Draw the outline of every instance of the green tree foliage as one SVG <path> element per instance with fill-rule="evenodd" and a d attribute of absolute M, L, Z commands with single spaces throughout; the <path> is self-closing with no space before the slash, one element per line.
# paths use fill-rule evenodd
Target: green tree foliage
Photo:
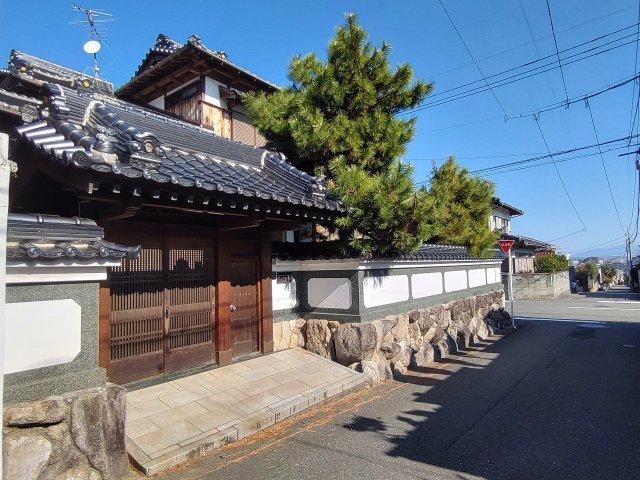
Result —
<path fill-rule="evenodd" d="M 416 190 L 411 177 L 412 167 L 398 162 L 382 174 L 368 174 L 363 168 L 353 165 L 346 166 L 340 169 L 340 174 L 335 176 L 334 190 L 349 208 L 349 214 L 338 219 L 337 223 L 341 238 L 349 239 L 350 246 L 363 253 L 383 254 L 413 251 L 420 247 L 434 233 L 432 220 L 434 201 L 425 189 Z"/>
<path fill-rule="evenodd" d="M 485 253 L 497 239 L 488 229 L 492 184 L 470 177 L 466 171 L 455 167 L 451 176 L 452 159 L 436 177 L 436 192 L 447 191 L 442 201 L 425 188 L 416 189 L 412 180 L 412 168 L 398 161 L 414 134 L 415 118 L 397 117 L 398 112 L 417 106 L 432 90 L 432 84 L 414 80 L 411 66 L 404 63 L 392 70 L 389 60 L 390 46 L 384 42 L 379 48 L 368 42 L 366 31 L 358 24 L 355 15 L 350 13 L 329 44 L 325 62 L 312 53 L 294 58 L 288 68 L 292 85 L 274 93 L 249 93 L 244 98 L 249 115 L 268 142 L 268 147 L 284 153 L 296 167 L 308 172 L 327 176 L 329 189 L 347 206 L 347 214 L 336 221 L 340 239 L 361 253 L 379 255 L 408 252 L 417 249 L 424 241 L 431 240 L 467 245 L 474 254 Z"/>
<path fill-rule="evenodd" d="M 292 85 L 272 94 L 262 92 L 249 94 L 244 97 L 250 115 L 256 126 L 267 139 L 269 146 L 283 153 L 299 168 L 307 172 L 328 173 L 329 163 L 337 159 L 339 165 L 353 165 L 363 168 L 367 173 L 382 174 L 405 152 L 406 144 L 413 138 L 415 118 L 397 118 L 396 113 L 417 106 L 432 90 L 432 85 L 421 81 L 414 82 L 411 65 L 401 64 L 392 71 L 389 60 L 390 46 L 384 42 L 378 49 L 368 42 L 366 32 L 358 23 L 354 13 L 346 16 L 346 24 L 338 28 L 328 47 L 326 63 L 322 61 L 313 53 L 295 57 L 289 66 L 289 75 Z"/>
<path fill-rule="evenodd" d="M 576 276 L 580 283 L 585 286 L 587 285 L 587 279 L 590 278 L 593 280 L 596 280 L 598 275 L 598 268 L 595 262 L 590 261 L 581 264 L 577 266 L 576 271 Z"/>
<path fill-rule="evenodd" d="M 491 212 L 491 200 L 494 194 L 494 188 L 492 183 L 480 178 L 471 176 L 468 171 L 457 164 L 454 158 L 450 157 L 442 166 L 433 170 L 431 181 L 430 193 L 435 202 L 434 235 L 430 240 L 440 243 L 447 243 L 467 246 L 473 255 L 486 256 L 495 245 L 498 237 L 497 233 L 492 231 L 488 222 Z"/>
<path fill-rule="evenodd" d="M 569 267 L 569 263 L 568 259 L 564 256 L 555 254 L 551 254 L 535 258 L 534 264 L 534 268 L 536 273 L 553 273 L 563 271 L 567 271 Z"/>
<path fill-rule="evenodd" d="M 617 273 L 616 269 L 613 265 L 609 264 L 605 264 L 602 268 L 602 274 L 604 283 L 609 284 L 613 283 L 615 277 L 616 277 Z"/>
<path fill-rule="evenodd" d="M 357 22 L 355 15 L 350 14 L 329 44 L 326 63 L 311 54 L 294 58 L 288 71 L 293 85 L 273 94 L 255 93 L 246 95 L 245 102 L 255 124 L 268 141 L 268 146 L 282 152 L 299 168 L 310 173 L 327 175 L 330 190 L 340 198 L 349 212 L 337 222 L 340 238 L 362 253 L 387 254 L 416 250 L 432 233 L 430 209 L 433 203 L 425 191 L 415 189 L 412 179 L 412 168 L 398 162 L 414 132 L 415 118 L 397 118 L 397 113 L 420 103 L 432 89 L 432 85 L 419 81 L 414 82 L 412 68 L 405 63 L 392 70 L 388 58 L 391 49 L 386 43 L 377 49 L 367 41 L 367 33 Z"/>

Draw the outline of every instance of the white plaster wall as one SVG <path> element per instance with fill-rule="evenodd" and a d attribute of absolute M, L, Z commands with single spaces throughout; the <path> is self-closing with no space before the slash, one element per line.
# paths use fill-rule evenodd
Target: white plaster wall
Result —
<path fill-rule="evenodd" d="M 219 86 L 224 84 L 213 79 L 209 77 L 205 77 L 205 87 L 204 98 L 207 102 L 219 107 L 223 108 L 227 108 L 227 104 L 226 100 L 220 97 Z"/>
<path fill-rule="evenodd" d="M 161 96 L 149 102 L 149 105 L 157 108 L 163 110 L 165 109 L 165 100 L 164 96 Z"/>
<path fill-rule="evenodd" d="M 466 289 L 467 287 L 467 270 L 456 270 L 454 271 L 448 271 L 444 273 L 445 291 L 450 292 Z"/>
<path fill-rule="evenodd" d="M 317 308 L 324 308 L 347 309 L 351 307 L 352 301 L 351 289 L 352 285 L 350 280 L 346 278 L 313 278 L 308 280 L 307 289 L 308 304 L 312 307 Z"/>
<path fill-rule="evenodd" d="M 495 270 L 494 268 L 486 268 L 487 285 L 488 284 L 496 283 Z"/>
<path fill-rule="evenodd" d="M 296 291 L 296 282 L 294 278 L 291 278 L 291 280 L 287 282 L 279 282 L 275 279 L 272 280 L 272 303 L 274 311 L 294 308 L 297 304 Z"/>
<path fill-rule="evenodd" d="M 374 276 L 365 277 L 363 283 L 363 305 L 367 308 L 394 303 L 409 300 L 409 280 L 407 275 L 388 275 L 386 276 Z"/>
<path fill-rule="evenodd" d="M 487 279 L 487 284 L 498 283 L 502 281 L 501 274 L 501 268 L 499 267 L 491 267 L 493 268 L 488 268 L 486 269 Z"/>
<path fill-rule="evenodd" d="M 493 275 L 496 280 L 495 279 L 495 283 L 499 283 L 502 282 L 502 269 L 499 267 L 494 267 L 493 271 Z"/>
<path fill-rule="evenodd" d="M 486 273 L 485 269 L 472 269 L 468 271 L 469 288 L 477 287 L 486 285 Z"/>
<path fill-rule="evenodd" d="M 81 307 L 73 299 L 12 303 L 6 304 L 6 338 L 4 351 L 5 373 L 11 373 L 71 362 L 81 352 Z"/>
<path fill-rule="evenodd" d="M 443 277 L 441 272 L 430 272 L 411 275 L 411 285 L 412 299 L 421 298 L 433 295 L 437 295 L 443 293 Z"/>

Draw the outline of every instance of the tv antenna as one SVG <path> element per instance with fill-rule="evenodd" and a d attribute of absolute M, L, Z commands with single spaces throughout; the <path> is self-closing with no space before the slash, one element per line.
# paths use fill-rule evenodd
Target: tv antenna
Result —
<path fill-rule="evenodd" d="M 72 10 L 76 12 L 81 13 L 85 16 L 85 19 L 72 22 L 71 23 L 88 26 L 89 36 L 89 40 L 84 43 L 83 48 L 85 52 L 93 56 L 94 63 L 93 67 L 94 77 L 99 79 L 100 75 L 100 70 L 97 58 L 97 54 L 101 49 L 105 36 L 104 23 L 115 21 L 114 15 L 102 10 L 85 8 L 77 4 L 71 6 Z"/>

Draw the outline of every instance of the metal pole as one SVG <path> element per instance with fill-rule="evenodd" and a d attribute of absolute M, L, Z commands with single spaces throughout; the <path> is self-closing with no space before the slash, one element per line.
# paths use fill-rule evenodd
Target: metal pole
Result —
<path fill-rule="evenodd" d="M 509 269 L 508 272 L 508 290 L 509 294 L 511 315 L 512 322 L 512 326 L 515 330 L 514 310 L 513 285 L 513 267 L 512 250 L 510 247 L 508 254 Z"/>
<path fill-rule="evenodd" d="M 9 139 L 7 134 L 0 133 L 0 419 L 3 415 L 3 390 L 4 372 L 5 332 L 6 321 L 5 314 L 6 261 L 6 240 L 9 197 L 8 199 L 10 175 L 12 170 L 12 164 L 9 159 L 8 153 Z M 0 422 L 0 480 L 2 479 L 2 437 L 2 422 Z"/>

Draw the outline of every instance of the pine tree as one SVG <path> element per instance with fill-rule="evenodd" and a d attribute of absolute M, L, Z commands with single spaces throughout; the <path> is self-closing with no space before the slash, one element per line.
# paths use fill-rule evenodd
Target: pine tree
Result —
<path fill-rule="evenodd" d="M 367 33 L 357 22 L 356 15 L 348 14 L 345 25 L 339 27 L 329 44 L 326 63 L 313 54 L 293 58 L 289 69 L 290 87 L 271 94 L 255 93 L 246 95 L 245 102 L 255 125 L 267 139 L 269 147 L 284 153 L 297 167 L 310 173 L 327 175 L 330 189 L 347 205 L 348 213 L 337 222 L 341 238 L 362 253 L 389 254 L 415 250 L 432 234 L 433 201 L 425 190 L 416 190 L 412 181 L 412 168 L 398 162 L 414 132 L 415 118 L 398 118 L 398 112 L 417 106 L 432 90 L 432 85 L 421 81 L 413 82 L 412 67 L 403 63 L 392 71 L 389 60 L 390 46 L 384 42 L 378 49 L 367 41 Z"/>
<path fill-rule="evenodd" d="M 431 181 L 430 193 L 435 203 L 434 229 L 436 233 L 430 240 L 439 243 L 444 243 L 467 246 L 471 254 L 481 256 L 487 255 L 495 245 L 498 235 L 490 229 L 488 220 L 491 214 L 491 202 L 494 192 L 493 184 L 486 180 L 471 176 L 468 171 L 457 164 L 454 157 L 450 157 L 442 166 L 433 170 Z"/>

